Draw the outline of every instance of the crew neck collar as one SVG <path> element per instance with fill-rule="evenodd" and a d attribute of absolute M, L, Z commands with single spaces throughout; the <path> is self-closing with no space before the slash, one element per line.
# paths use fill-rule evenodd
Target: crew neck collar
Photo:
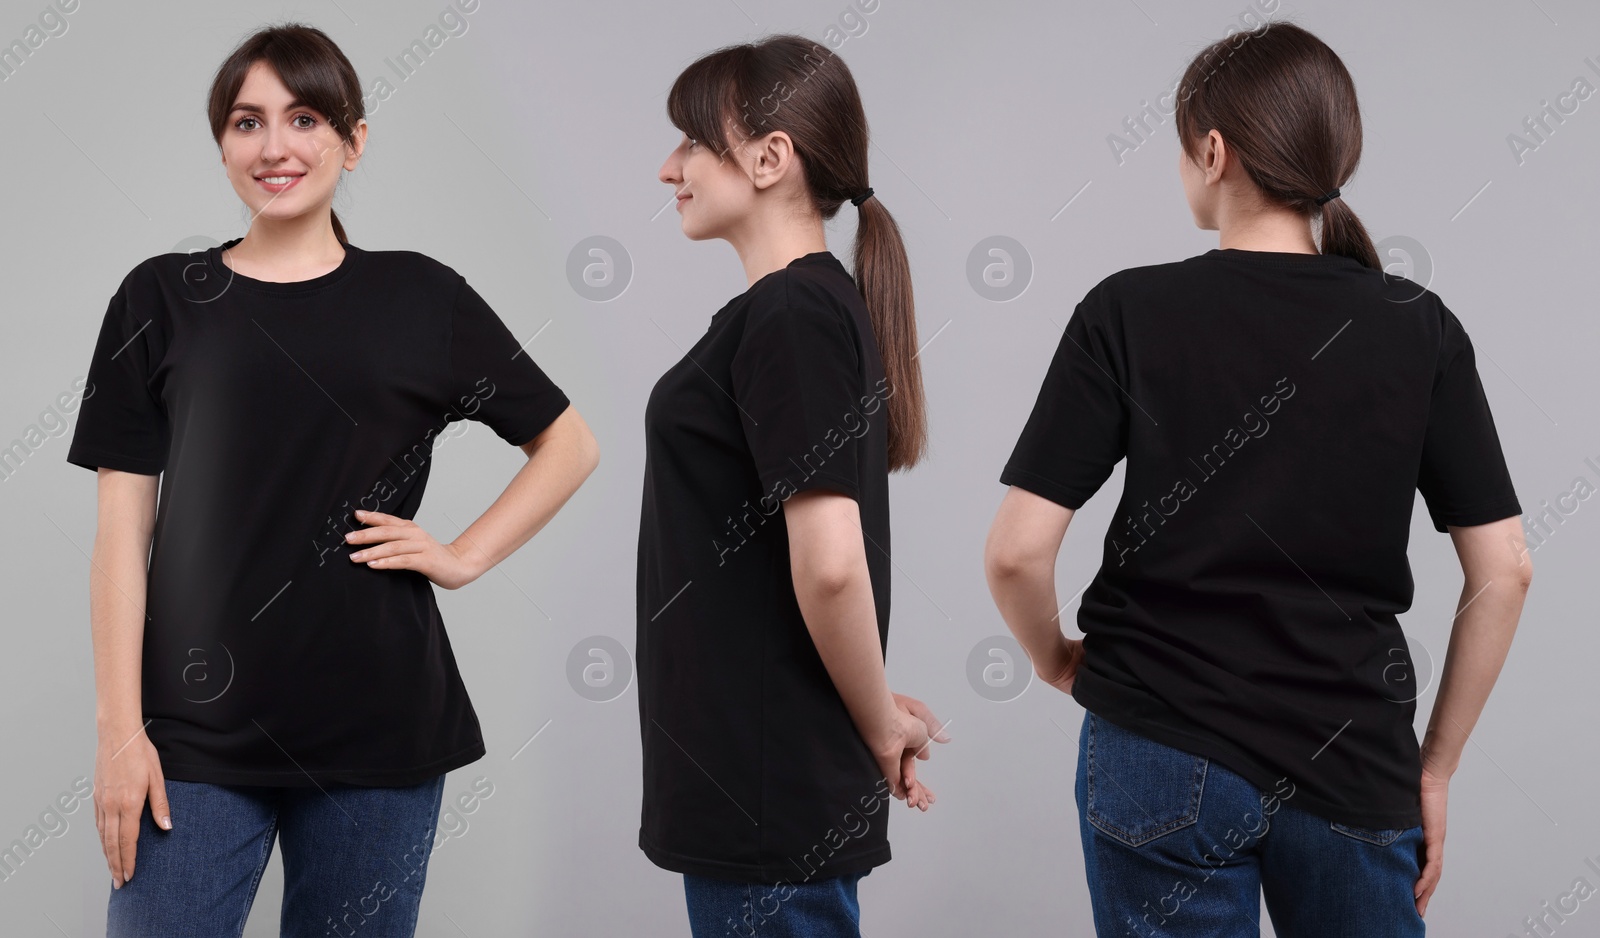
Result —
<path fill-rule="evenodd" d="M 1356 263 L 1353 259 L 1342 255 L 1250 250 L 1232 248 L 1228 249 L 1215 248 L 1206 252 L 1202 257 L 1276 266 L 1304 267 Z"/>
<path fill-rule="evenodd" d="M 222 255 L 224 251 L 238 244 L 243 238 L 236 238 L 206 251 L 206 261 L 219 278 L 220 282 L 262 293 L 288 295 L 309 293 L 331 285 L 345 278 L 356 265 L 365 252 L 350 243 L 344 243 L 344 257 L 336 268 L 320 276 L 301 281 L 277 282 L 259 280 L 236 272 L 223 261 Z"/>

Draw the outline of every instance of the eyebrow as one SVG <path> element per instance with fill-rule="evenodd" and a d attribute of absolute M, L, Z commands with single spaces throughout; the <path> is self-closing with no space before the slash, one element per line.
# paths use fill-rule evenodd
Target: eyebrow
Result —
<path fill-rule="evenodd" d="M 237 102 L 232 108 L 230 112 L 239 111 L 243 111 L 264 114 L 266 113 L 265 109 L 258 105 L 244 102 Z M 296 98 L 285 107 L 285 111 L 298 109 L 317 110 Z"/>

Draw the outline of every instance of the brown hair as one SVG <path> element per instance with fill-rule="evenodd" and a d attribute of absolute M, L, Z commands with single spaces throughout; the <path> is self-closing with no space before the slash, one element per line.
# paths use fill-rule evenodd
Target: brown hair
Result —
<path fill-rule="evenodd" d="M 833 219 L 845 201 L 868 191 L 868 128 L 858 89 L 845 63 L 835 53 L 799 35 L 774 35 L 756 43 L 733 45 L 714 51 L 692 63 L 674 82 L 666 104 L 672 125 L 724 157 L 730 153 L 729 123 L 743 142 L 781 129 L 792 139 L 810 193 L 812 208 L 825 220 Z M 875 196 L 860 203 L 854 251 L 855 278 L 866 305 L 890 392 L 887 400 L 888 466 L 891 471 L 915 466 L 927 450 L 926 408 L 917 353 L 917 336 L 909 262 L 900 232 L 891 214 Z"/>
<path fill-rule="evenodd" d="M 1321 40 L 1296 24 L 1267 22 L 1264 26 L 1224 38 L 1206 48 L 1190 63 L 1180 83 L 1175 123 L 1184 154 L 1193 161 L 1199 144 L 1211 130 L 1217 130 L 1251 179 L 1268 199 L 1309 216 L 1318 211 L 1316 199 L 1343 185 L 1355 173 L 1362 147 L 1362 128 L 1353 80 L 1339 57 Z M 1371 268 L 1381 267 L 1365 227 L 1341 197 L 1321 205 L 1321 252 L 1351 257 Z"/>
<path fill-rule="evenodd" d="M 220 145 L 235 101 L 251 67 L 258 62 L 266 62 L 296 99 L 322 114 L 347 144 L 353 144 L 355 127 L 365 115 L 358 75 L 338 46 L 322 31 L 299 23 L 262 28 L 245 39 L 221 64 L 211 85 L 208 101 L 208 117 L 214 140 Z M 349 243 L 337 214 L 330 212 L 334 232 L 340 243 Z"/>

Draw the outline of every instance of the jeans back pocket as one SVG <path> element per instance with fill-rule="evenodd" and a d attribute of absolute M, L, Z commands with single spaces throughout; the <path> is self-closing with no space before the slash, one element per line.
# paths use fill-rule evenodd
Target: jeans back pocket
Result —
<path fill-rule="evenodd" d="M 1343 824 L 1330 821 L 1330 827 L 1334 831 L 1355 839 L 1364 841 L 1379 846 L 1389 846 L 1409 829 L 1372 829 Z"/>
<path fill-rule="evenodd" d="M 1138 847 L 1198 821 L 1209 759 L 1150 740 L 1089 712 L 1084 735 L 1087 783 L 1086 819 L 1097 829 L 1127 846 Z"/>

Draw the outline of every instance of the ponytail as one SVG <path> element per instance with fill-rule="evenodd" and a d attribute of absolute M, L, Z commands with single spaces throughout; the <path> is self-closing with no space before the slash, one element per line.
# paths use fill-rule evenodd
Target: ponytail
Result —
<path fill-rule="evenodd" d="M 866 304 L 887 383 L 888 469 L 892 471 L 916 465 L 926 453 L 928 441 L 925 398 L 920 369 L 912 284 L 907 253 L 897 223 L 879 200 L 870 196 L 860 203 L 854 255 L 855 278 Z"/>

